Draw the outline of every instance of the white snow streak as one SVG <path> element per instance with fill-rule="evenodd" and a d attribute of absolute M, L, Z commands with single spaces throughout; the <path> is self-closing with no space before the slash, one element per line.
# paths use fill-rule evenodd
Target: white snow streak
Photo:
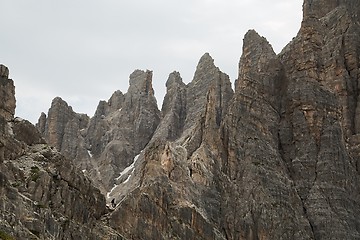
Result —
<path fill-rule="evenodd" d="M 131 173 L 123 183 L 125 183 L 129 181 L 132 175 Z M 133 169 L 132 173 L 134 171 Z"/>
<path fill-rule="evenodd" d="M 114 189 L 119 185 L 115 184 L 113 188 L 107 193 L 107 198 L 110 198 L 110 195 Z"/>
<path fill-rule="evenodd" d="M 114 186 L 107 194 L 107 198 L 109 199 L 113 191 L 121 184 L 127 183 L 130 179 L 135 169 L 135 165 L 137 160 L 138 160 L 140 154 L 139 154 L 135 156 L 132 163 L 121 172 L 119 176 L 114 180 L 118 181 L 122 176 L 127 174 L 130 170 L 131 172 L 127 178 L 126 179 L 126 180 L 119 184 L 114 184 Z"/>
<path fill-rule="evenodd" d="M 93 157 L 93 156 L 90 150 L 87 150 L 89 156 L 92 157 Z"/>
<path fill-rule="evenodd" d="M 119 180 L 122 176 L 126 174 L 127 174 L 131 169 L 133 173 L 135 165 L 135 164 L 139 157 L 139 155 L 136 155 L 134 158 L 133 162 L 120 173 L 119 177 L 116 178 L 116 180 Z"/>

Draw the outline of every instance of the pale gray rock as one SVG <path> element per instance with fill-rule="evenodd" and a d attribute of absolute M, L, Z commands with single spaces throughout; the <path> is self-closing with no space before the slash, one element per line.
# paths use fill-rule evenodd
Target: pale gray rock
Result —
<path fill-rule="evenodd" d="M 86 147 L 85 138 L 90 119 L 86 114 L 80 114 L 73 111 L 72 107 L 67 104 L 64 100 L 59 97 L 53 98 L 53 100 L 47 116 L 43 112 L 41 115 L 36 126 L 38 130 L 44 137 L 44 138 L 49 145 L 54 147 L 66 157 L 73 160 L 74 164 L 79 168 L 84 169 L 91 169 L 93 166 L 89 160 L 90 157 Z"/>
<path fill-rule="evenodd" d="M 90 180 L 79 169 L 74 166 L 73 162 L 62 155 L 53 147 L 46 145 L 41 135 L 31 123 L 20 118 L 13 119 L 13 114 L 1 112 L 0 119 L 0 203 L 0 232 L 1 238 L 8 239 L 96 239 L 118 240 L 125 239 L 117 232 L 108 226 L 105 219 L 100 219 L 108 213 L 105 198 L 92 184 Z M 12 81 L 1 77 L 1 90 L 7 99 L 15 99 Z M 68 106 L 60 99 L 56 99 L 53 104 L 59 106 Z M 60 117 L 53 111 L 52 115 L 55 119 Z M 79 127 L 88 125 L 79 123 Z M 64 107 L 59 113 L 64 113 Z M 75 145 L 77 139 L 73 139 Z"/>
<path fill-rule="evenodd" d="M 184 127 L 187 111 L 187 94 L 186 96 L 187 86 L 183 82 L 179 72 L 174 72 L 170 74 L 168 79 L 166 83 L 167 92 L 164 98 L 161 113 L 162 115 L 162 119 L 159 126 L 156 131 L 152 140 L 153 141 L 159 138 L 163 139 L 167 139 L 171 141 L 175 140 L 181 136 Z"/>
<path fill-rule="evenodd" d="M 9 76 L 9 71 L 7 67 L 3 65 L 0 65 L 0 116 L 4 118 L 7 121 L 11 121 L 14 117 L 16 104 L 15 95 L 15 88 L 14 84 L 12 80 L 8 78 Z"/>
<path fill-rule="evenodd" d="M 357 1 L 344 0 L 340 1 L 304 0 L 304 17 L 298 34 L 277 56 L 266 39 L 253 30 L 246 32 L 234 93 L 228 76 L 220 71 L 208 53 L 201 57 L 191 83 L 184 84 L 178 71 L 171 73 L 166 83 L 167 91 L 160 113 L 158 109 L 152 86 L 152 72 L 137 70 L 130 74 L 128 93 L 115 92 L 108 101 L 101 101 L 88 125 L 79 123 L 77 114 L 73 114 L 66 105 L 62 104 L 63 115 L 76 116 L 68 118 L 66 126 L 60 127 L 62 134 L 61 144 L 69 154 L 77 148 L 87 153 L 87 157 L 75 156 L 75 161 L 85 162 L 83 170 L 107 198 L 111 211 L 104 217 L 111 229 L 131 239 L 360 239 L 360 192 L 359 171 L 360 167 L 359 106 L 359 16 L 360 6 Z M 37 188 L 32 182 L 30 188 L 37 199 L 48 196 L 46 187 Z M 64 170 L 60 178 L 72 182 L 81 183 L 81 177 L 75 179 Z M 77 222 L 84 223 L 84 208 L 79 207 Z M 13 158 L 18 159 L 27 145 L 16 149 Z M 85 126 L 77 135 L 73 132 L 81 126 Z M 5 122 L 2 128 L 13 129 Z M 11 155 L 9 151 L 5 151 L 4 159 Z M 44 116 L 38 126 L 44 126 Z M 37 155 L 36 159 L 49 158 L 44 156 Z M 66 214 L 75 218 L 69 210 Z M 50 181 L 44 176 L 43 182 Z M 62 201 L 54 197 L 55 202 Z"/>

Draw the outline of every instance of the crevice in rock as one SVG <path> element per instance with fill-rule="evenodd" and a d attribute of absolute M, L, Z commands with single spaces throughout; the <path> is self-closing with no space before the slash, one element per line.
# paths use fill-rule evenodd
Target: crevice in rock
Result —
<path fill-rule="evenodd" d="M 301 200 L 304 214 L 309 224 L 313 237 L 316 239 L 315 236 L 316 236 L 315 233 L 315 227 L 311 220 L 310 219 L 309 215 L 308 214 L 307 210 L 305 206 L 304 200 Z"/>

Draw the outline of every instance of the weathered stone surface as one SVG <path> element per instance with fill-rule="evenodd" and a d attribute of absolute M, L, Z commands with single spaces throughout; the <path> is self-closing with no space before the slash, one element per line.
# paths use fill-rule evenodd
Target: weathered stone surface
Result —
<path fill-rule="evenodd" d="M 179 140 L 187 149 L 189 156 L 193 154 L 195 150 L 199 148 L 201 144 L 203 136 L 207 128 L 214 128 L 213 130 L 219 128 L 222 117 L 224 116 L 227 109 L 228 102 L 232 97 L 233 92 L 229 78 L 225 73 L 221 72 L 219 68 L 214 65 L 214 61 L 210 55 L 207 53 L 201 57 L 195 72 L 193 81 L 188 84 L 187 95 L 187 112 L 184 127 L 184 131 Z"/>
<path fill-rule="evenodd" d="M 130 75 L 129 82 L 129 89 L 124 95 L 119 91 L 114 93 L 107 103 L 104 101 L 100 102 L 96 112 L 90 123 L 86 137 L 87 145 L 93 156 L 94 162 L 96 165 L 96 172 L 92 170 L 92 174 L 99 176 L 99 181 L 103 184 L 105 193 L 109 191 L 115 183 L 115 178 L 119 176 L 120 172 L 130 165 L 136 155 L 139 154 L 150 140 L 156 129 L 160 121 L 160 115 L 152 86 L 152 71 L 146 71 L 136 70 Z"/>
<path fill-rule="evenodd" d="M 20 118 L 10 119 L 0 114 L 0 206 L 0 226 L 1 238 L 12 239 L 101 239 L 115 240 L 124 239 L 119 233 L 109 227 L 107 223 L 102 219 L 108 212 L 104 196 L 94 187 L 89 179 L 67 159 L 59 153 L 56 149 L 45 144 L 41 135 L 31 123 Z M 9 99 L 15 98 L 11 80 L 11 87 L 3 90 Z"/>
<path fill-rule="evenodd" d="M 360 234 L 358 230 L 359 221 L 356 217 L 359 212 L 357 199 L 359 195 L 359 175 L 355 165 L 359 158 L 353 155 L 353 159 L 348 155 L 353 153 L 347 150 L 348 145 L 356 145 L 357 127 L 358 121 L 356 111 L 358 92 L 358 43 L 352 36 L 358 35 L 359 29 L 358 23 L 353 14 L 360 9 L 354 1 L 344 1 L 330 7 L 332 11 L 326 8 L 319 10 L 325 12 L 314 18 L 305 18 L 298 35 L 279 56 L 287 72 L 288 84 L 288 89 L 283 100 L 281 127 L 279 132 L 281 148 L 296 188 L 304 206 L 304 210 L 313 230 L 314 238 L 319 239 L 358 239 Z"/>
<path fill-rule="evenodd" d="M 51 128 L 56 144 L 61 143 L 62 152 L 69 154 L 75 151 L 74 146 L 86 153 L 86 156 L 75 155 L 73 160 L 83 162 L 84 171 L 106 196 L 112 210 L 105 217 L 109 226 L 129 239 L 360 239 L 360 187 L 359 171 L 360 167 L 359 72 L 359 26 L 360 6 L 358 2 L 346 0 L 338 1 L 304 0 L 304 19 L 298 34 L 277 56 L 269 43 L 254 30 L 250 30 L 244 37 L 243 51 L 239 65 L 239 75 L 233 92 L 228 76 L 220 71 L 208 53 L 201 57 L 192 81 L 188 84 L 184 84 L 178 72 L 171 73 L 166 84 L 167 90 L 161 112 L 158 110 L 152 87 L 152 71 L 135 70 L 130 76 L 128 93 L 115 92 L 109 100 L 100 102 L 95 114 L 77 135 L 75 129 L 81 129 L 78 115 L 59 100 L 51 117 L 41 116 L 38 127 L 46 135 Z M 24 163 L 27 144 L 17 148 L 14 155 L 7 151 L 5 142 L 4 158 L 21 158 Z M 60 213 L 70 215 L 83 225 L 85 208 L 79 207 L 76 218 L 69 209 Z M 29 188 L 36 199 L 48 196 L 33 184 Z M 58 166 L 69 180 L 82 184 L 82 178 L 69 177 L 62 166 Z M 9 123 L 0 121 L 3 130 L 9 129 Z M 60 112 L 67 117 L 65 121 L 58 116 Z M 53 119 L 54 125 L 49 129 L 49 119 Z"/>
<path fill-rule="evenodd" d="M 43 112 L 42 112 L 38 120 L 38 123 L 36 125 L 37 128 L 42 135 L 45 135 L 46 124 L 47 118 L 46 114 Z"/>
<path fill-rule="evenodd" d="M 226 239 L 218 224 L 221 220 L 220 207 L 220 194 L 217 190 L 216 159 L 219 149 L 212 152 L 209 145 L 214 146 L 220 142 L 220 122 L 225 113 L 233 93 L 229 78 L 214 65 L 214 60 L 206 53 L 200 60 L 193 81 L 186 86 L 182 81 L 178 72 L 171 73 L 167 82 L 167 92 L 162 109 L 162 120 L 153 137 L 145 149 L 135 160 L 130 174 L 120 178 L 110 195 L 118 204 L 110 219 L 111 226 L 123 233 L 128 238 L 140 239 L 148 237 L 152 239 L 192 239 Z"/>
<path fill-rule="evenodd" d="M 236 83 L 236 92 L 223 126 L 223 131 L 225 142 L 226 156 L 222 165 L 224 183 L 220 184 L 222 200 L 223 217 L 222 226 L 228 239 L 313 239 L 311 227 L 304 214 L 301 200 L 293 187 L 293 183 L 286 166 L 279 151 L 277 128 L 280 118 L 279 114 L 281 90 L 280 86 L 284 86 L 285 80 L 282 66 L 266 39 L 259 36 L 255 31 L 251 30 L 245 35 L 242 55 L 239 66 L 239 78 Z"/>
<path fill-rule="evenodd" d="M 226 111 L 217 118 L 218 95 L 212 95 L 209 87 L 216 72 L 211 59 L 207 54 L 201 59 L 193 82 L 185 86 L 177 74 L 170 74 L 168 92 L 163 107 L 164 118 L 154 136 L 173 141 L 173 143 L 159 143 L 154 140 L 140 157 L 128 181 L 121 182 L 112 195 L 120 202 L 112 215 L 111 224 L 128 237 L 142 238 L 141 229 L 154 238 L 163 239 L 170 236 L 177 238 L 207 238 L 232 239 L 359 239 L 358 221 L 359 208 L 358 139 L 355 126 L 359 122 L 356 118 L 358 69 L 357 42 L 350 36 L 356 36 L 358 23 L 353 21 L 353 10 L 342 3 L 333 6 L 329 9 L 318 9 L 317 17 L 305 17 L 298 35 L 277 57 L 266 40 L 253 31 L 246 33 L 234 98 L 229 91 L 225 96 L 230 96 L 223 106 Z M 195 209 L 202 214 L 201 227 L 210 226 L 208 231 L 195 231 L 197 225 L 186 226 L 188 220 L 195 221 L 194 214 L 188 214 L 187 203 L 192 203 Z M 168 224 L 168 219 L 181 219 L 182 223 L 179 227 L 176 221 Z M 174 131 L 168 124 L 181 127 Z M 165 190 L 166 194 L 159 192 L 158 186 Z M 171 209 L 180 209 L 181 216 Z"/>
<path fill-rule="evenodd" d="M 68 149 L 72 146 L 77 147 L 72 143 L 77 143 L 78 137 L 80 135 L 80 130 L 84 129 L 87 127 L 89 120 L 88 116 L 82 114 L 78 114 L 74 112 L 70 106 L 63 100 L 59 97 L 56 97 L 52 102 L 51 107 L 49 110 L 45 125 L 45 130 L 44 127 L 44 114 L 42 114 L 39 120 L 38 127 L 39 131 L 44 130 L 43 133 L 47 142 L 62 152 L 67 151 L 65 155 L 71 158 L 75 158 L 77 153 L 76 154 L 76 149 Z"/>
<path fill-rule="evenodd" d="M 19 141 L 26 143 L 28 145 L 40 144 L 44 144 L 46 142 L 45 141 L 42 136 L 39 132 L 29 121 L 18 118 L 15 118 L 14 122 L 13 123 L 13 128 L 14 138 Z"/>
<path fill-rule="evenodd" d="M 353 15 L 353 17 L 358 19 L 360 17 L 359 12 L 360 14 L 360 4 L 358 1 L 348 0 L 305 0 L 303 6 L 304 19 L 308 18 L 309 17 L 321 18 L 325 16 L 329 13 L 334 10 L 338 10 L 335 8 L 341 7 L 346 8 L 347 11 Z"/>
<path fill-rule="evenodd" d="M 59 98 L 55 98 L 49 111 L 44 129 L 44 117 L 42 113 L 38 123 L 38 128 L 43 130 L 43 134 L 50 145 L 55 147 L 61 151 L 67 157 L 73 159 L 77 166 L 87 172 L 97 186 L 105 193 L 111 189 L 120 172 L 130 164 L 135 155 L 139 154 L 150 140 L 160 121 L 160 112 L 158 109 L 152 86 L 152 71 L 146 71 L 136 70 L 130 75 L 128 92 L 124 94 L 120 91 L 115 91 L 108 101 L 100 101 L 94 116 L 89 120 L 86 116 L 75 113 L 64 101 Z"/>
<path fill-rule="evenodd" d="M 183 82 L 179 72 L 174 72 L 170 74 L 168 79 L 166 83 L 167 93 L 164 99 L 162 109 L 162 119 L 160 125 L 157 130 L 154 136 L 154 139 L 161 138 L 167 139 L 171 141 L 177 139 L 181 134 L 183 130 L 185 122 L 186 117 L 187 105 L 187 95 L 186 97 L 187 86 Z"/>
<path fill-rule="evenodd" d="M 80 171 L 75 168 L 71 162 L 63 157 L 55 150 L 46 145 L 40 144 L 36 144 L 27 149 L 26 154 L 17 159 L 11 161 L 5 160 L 4 164 L 0 166 L 2 181 L 0 188 L 1 195 L 0 202 L 3 207 L 0 212 L 0 216 L 2 220 L 0 226 L 3 232 L 18 239 L 95 239 L 124 239 L 117 233 L 105 225 L 107 224 L 99 219 L 107 212 L 105 205 L 105 198 L 99 191 L 91 185 L 91 181 L 85 177 Z"/>
<path fill-rule="evenodd" d="M 0 64 L 0 116 L 4 118 L 7 121 L 11 121 L 14 117 L 16 104 L 15 95 L 15 89 L 14 84 L 12 80 L 8 78 L 9 76 L 9 71 L 7 67 L 3 65 Z"/>
<path fill-rule="evenodd" d="M 9 69 L 5 66 L 1 64 L 0 65 L 0 77 L 3 78 L 8 78 L 9 76 Z"/>
<path fill-rule="evenodd" d="M 91 168 L 91 163 L 89 160 L 89 155 L 85 145 L 85 135 L 90 119 L 86 114 L 81 114 L 74 112 L 70 106 L 65 101 L 59 97 L 55 97 L 50 107 L 47 117 L 45 113 L 42 113 L 36 126 L 39 132 L 41 132 L 48 144 L 54 147 L 69 159 L 73 159 L 76 166 L 82 169 Z"/>

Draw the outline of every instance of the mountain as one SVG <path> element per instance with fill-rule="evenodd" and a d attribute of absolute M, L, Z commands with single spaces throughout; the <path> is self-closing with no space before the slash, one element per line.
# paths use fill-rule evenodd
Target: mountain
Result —
<path fill-rule="evenodd" d="M 93 186 L 90 180 L 86 177 L 74 166 L 73 162 L 61 155 L 55 148 L 48 145 L 35 127 L 29 122 L 20 118 L 14 118 L 15 106 L 15 90 L 13 81 L 8 78 L 9 70 L 4 65 L 0 65 L 0 90 L 1 94 L 0 129 L 0 202 L 1 207 L 0 214 L 0 239 L 112 239 L 124 239 L 119 233 L 109 227 L 105 218 L 109 211 L 106 206 L 105 198 L 98 189 Z"/>
<path fill-rule="evenodd" d="M 171 73 L 166 83 L 167 91 L 160 111 L 152 87 L 152 71 L 135 70 L 129 77 L 129 87 L 126 93 L 115 91 L 108 101 L 100 101 L 93 117 L 77 113 L 59 96 L 54 99 L 48 113 L 42 113 L 36 128 L 25 120 L 14 118 L 15 103 L 13 82 L 9 78 L 6 66 L 0 66 L 2 101 L 0 116 L 1 123 L 0 160 L 2 201 L 0 234 L 27 239 L 188 239 L 360 239 L 360 233 L 360 102 L 359 98 L 360 40 L 360 2 L 347 0 L 305 0 L 303 6 L 303 20 L 297 36 L 277 55 L 267 40 L 254 30 L 249 30 L 244 37 L 243 49 L 239 64 L 239 74 L 233 90 L 229 77 L 218 68 L 210 55 L 206 52 L 200 59 L 192 81 L 186 85 L 178 72 Z"/>

